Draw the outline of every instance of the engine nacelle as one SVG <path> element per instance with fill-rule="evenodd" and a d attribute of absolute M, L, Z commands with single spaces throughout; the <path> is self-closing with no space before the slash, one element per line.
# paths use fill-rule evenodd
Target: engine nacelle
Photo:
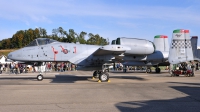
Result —
<path fill-rule="evenodd" d="M 155 46 L 153 42 L 143 39 L 132 38 L 120 37 L 121 38 L 117 38 L 116 43 L 117 45 L 121 45 L 128 46 L 132 49 L 130 50 L 128 50 L 124 53 L 126 54 L 130 54 L 143 55 L 152 54 L 155 50 Z"/>

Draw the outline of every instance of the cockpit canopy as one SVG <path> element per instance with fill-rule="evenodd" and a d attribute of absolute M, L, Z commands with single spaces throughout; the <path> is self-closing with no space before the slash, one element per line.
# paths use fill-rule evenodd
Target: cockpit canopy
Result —
<path fill-rule="evenodd" d="M 34 40 L 25 47 L 29 47 L 34 46 L 46 45 L 54 42 L 59 42 L 57 41 L 52 39 L 46 38 L 38 38 Z"/>

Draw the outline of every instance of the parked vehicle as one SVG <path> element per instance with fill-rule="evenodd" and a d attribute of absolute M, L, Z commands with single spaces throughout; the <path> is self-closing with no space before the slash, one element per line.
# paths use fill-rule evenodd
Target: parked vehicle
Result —
<path fill-rule="evenodd" d="M 172 70 L 171 76 L 174 77 L 174 76 L 185 75 L 187 77 L 193 77 L 194 75 L 195 74 L 191 71 L 193 70 L 185 70 L 187 71 L 179 70 Z"/>

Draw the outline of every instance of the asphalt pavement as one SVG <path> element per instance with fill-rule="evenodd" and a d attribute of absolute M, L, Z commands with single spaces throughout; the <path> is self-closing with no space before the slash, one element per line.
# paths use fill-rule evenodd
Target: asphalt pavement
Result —
<path fill-rule="evenodd" d="M 120 71 L 110 73 L 110 82 L 98 82 L 98 78 L 96 79 L 92 79 L 93 71 L 69 71 L 65 72 L 53 72 L 43 73 L 44 77 L 44 81 L 37 81 L 36 76 L 40 73 L 32 73 L 12 74 L 6 73 L 0 74 L 0 112 L 37 112 L 35 111 L 44 112 L 89 112 L 98 112 L 102 111 L 111 112 L 127 112 L 157 112 L 200 112 L 200 71 L 196 71 L 195 77 L 187 77 L 183 76 L 175 77 L 170 77 L 170 75 L 167 71 L 163 71 L 159 74 L 153 73 L 147 73 L 139 71 L 130 71 L 127 73 L 123 73 Z"/>

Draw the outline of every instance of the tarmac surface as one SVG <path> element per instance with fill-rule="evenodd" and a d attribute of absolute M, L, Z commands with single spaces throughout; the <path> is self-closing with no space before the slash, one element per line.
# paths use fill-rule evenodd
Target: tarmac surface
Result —
<path fill-rule="evenodd" d="M 195 77 L 187 77 L 183 76 L 175 77 L 170 77 L 170 74 L 166 71 L 162 71 L 158 74 L 154 73 L 149 74 L 144 72 L 132 72 L 124 73 L 120 72 L 110 73 L 110 82 L 98 82 L 98 79 L 92 79 L 93 71 L 69 71 L 65 72 L 43 73 L 45 79 L 42 81 L 37 81 L 36 77 L 38 73 L 7 74 L 0 74 L 0 112 L 61 112 L 112 112 L 159 112 L 200 112 L 200 71 L 196 71 Z"/>

